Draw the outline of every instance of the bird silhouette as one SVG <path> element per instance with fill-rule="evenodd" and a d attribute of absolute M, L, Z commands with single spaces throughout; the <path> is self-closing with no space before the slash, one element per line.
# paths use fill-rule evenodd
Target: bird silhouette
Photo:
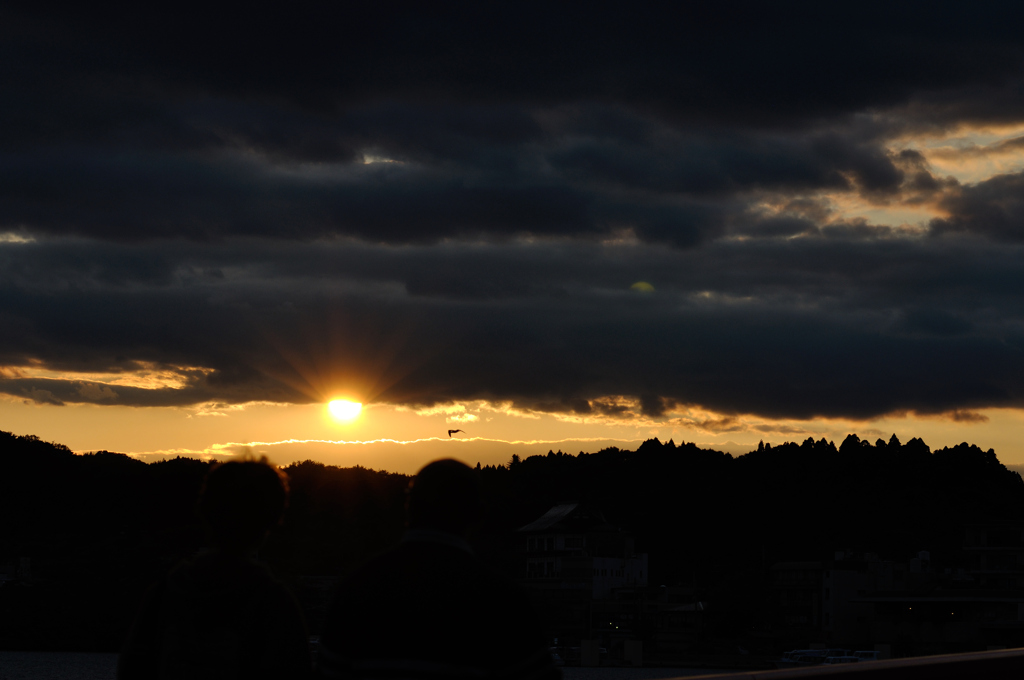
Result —
<path fill-rule="evenodd" d="M 464 434 L 464 431 L 460 429 L 456 429 L 454 430 L 448 430 L 448 436 L 450 437 L 455 433 L 463 432 Z"/>

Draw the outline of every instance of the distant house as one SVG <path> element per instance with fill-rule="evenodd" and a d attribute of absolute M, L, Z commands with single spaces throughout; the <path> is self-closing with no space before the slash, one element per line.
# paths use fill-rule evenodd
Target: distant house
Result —
<path fill-rule="evenodd" d="M 821 562 L 784 562 L 773 565 L 773 585 L 775 590 L 781 624 L 787 629 L 798 634 L 808 634 L 812 631 L 820 630 L 823 619 L 822 605 L 823 601 L 823 579 L 825 571 Z"/>
<path fill-rule="evenodd" d="M 31 564 L 31 558 L 22 556 L 19 560 L 11 559 L 0 562 L 0 586 L 22 580 L 26 581 L 31 579 L 32 575 Z"/>
<path fill-rule="evenodd" d="M 945 569 L 940 572 L 930 565 L 927 552 L 909 564 L 910 581 L 930 575 L 928 588 L 909 588 L 902 592 L 886 592 L 882 589 L 867 593 L 860 599 L 873 605 L 870 635 L 876 642 L 891 643 L 895 655 L 948 653 L 1024 646 L 1024 527 L 1014 522 L 965 525 L 963 549 L 967 569 Z"/>
<path fill-rule="evenodd" d="M 570 664 L 578 656 L 580 640 L 597 640 L 608 653 L 611 663 L 639 663 L 640 656 L 652 660 L 678 659 L 703 632 L 706 603 L 697 601 L 692 588 L 649 586 L 648 554 L 636 552 L 634 537 L 622 527 L 609 522 L 598 509 L 580 503 L 562 503 L 551 508 L 539 518 L 520 528 L 521 581 L 542 617 L 553 644 L 556 638 L 563 657 Z"/>
<path fill-rule="evenodd" d="M 972 524 L 965 527 L 964 550 L 968 558 L 968 572 L 978 587 L 1004 589 L 1024 589 L 1024 528 L 1016 524 Z"/>
<path fill-rule="evenodd" d="M 662 663 L 686 653 L 703 633 L 706 602 L 698 601 L 692 587 L 661 587 L 616 588 L 611 599 L 591 602 L 591 635 L 612 649 L 626 640 L 642 640 L 644 653 L 651 660 L 662 659 Z"/>
<path fill-rule="evenodd" d="M 773 566 L 773 583 L 779 615 L 777 632 L 795 646 L 817 643 L 843 647 L 866 645 L 872 638 L 871 627 L 875 614 L 872 597 L 876 595 L 887 598 L 895 594 L 912 592 L 918 594 L 931 591 L 938 583 L 931 569 L 929 552 L 923 551 L 907 562 L 881 560 L 877 554 L 836 551 L 834 559 L 821 562 L 796 562 L 780 563 Z"/>
<path fill-rule="evenodd" d="M 0 588 L 7 583 L 15 581 L 17 577 L 17 572 L 15 564 L 12 562 L 4 562 L 0 564 Z"/>
<path fill-rule="evenodd" d="M 595 602 L 609 600 L 616 589 L 646 587 L 648 576 L 648 555 L 635 553 L 634 538 L 619 526 L 609 523 L 600 511 L 579 503 L 563 503 L 553 507 L 540 517 L 519 529 L 520 567 L 520 581 L 529 594 L 552 639 L 571 640 L 592 639 L 596 633 L 595 616 L 605 625 L 607 616 L 595 612 Z"/>
<path fill-rule="evenodd" d="M 884 560 L 871 553 L 836 552 L 834 559 L 821 562 L 792 562 L 775 564 L 772 569 L 777 613 L 776 636 L 794 646 L 818 643 L 834 647 L 859 647 L 891 650 L 894 656 L 951 653 L 1024 646 L 1024 528 L 1011 524 L 966 525 L 962 561 L 967 568 L 938 568 L 926 550 L 905 561 Z"/>
<path fill-rule="evenodd" d="M 522 537 L 520 544 L 524 556 L 522 575 L 532 589 L 553 589 L 561 591 L 577 591 L 587 599 L 608 599 L 614 588 L 646 586 L 648 577 L 648 555 L 635 553 L 634 538 L 619 527 L 608 523 L 600 512 L 578 503 L 565 503 L 553 507 L 542 516 L 518 530 Z"/>

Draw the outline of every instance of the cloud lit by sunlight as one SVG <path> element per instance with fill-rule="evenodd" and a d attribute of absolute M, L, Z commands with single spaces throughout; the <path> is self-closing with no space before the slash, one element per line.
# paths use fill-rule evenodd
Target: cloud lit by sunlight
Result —
<path fill-rule="evenodd" d="M 154 390 L 161 389 L 182 389 L 194 384 L 214 371 L 210 367 L 161 365 L 154 362 L 134 361 L 122 371 L 73 371 L 48 368 L 42 361 L 33 360 L 27 365 L 16 365 L 0 366 L 0 378 L 13 379 L 31 379 L 35 378 L 92 383 Z M 94 390 L 98 387 L 85 387 Z"/>
<path fill-rule="evenodd" d="M 952 176 L 961 182 L 968 183 L 983 181 L 995 175 L 1020 171 L 1024 166 L 1024 145 L 1020 142 L 1024 134 L 1024 126 L 1018 125 L 981 127 L 965 125 L 944 133 L 934 134 L 918 134 L 894 141 L 892 150 L 896 152 L 908 148 L 914 148 L 922 154 L 938 176 Z"/>
<path fill-rule="evenodd" d="M 35 242 L 34 238 L 14 232 L 0 232 L 0 243 L 9 244 L 26 244 Z"/>

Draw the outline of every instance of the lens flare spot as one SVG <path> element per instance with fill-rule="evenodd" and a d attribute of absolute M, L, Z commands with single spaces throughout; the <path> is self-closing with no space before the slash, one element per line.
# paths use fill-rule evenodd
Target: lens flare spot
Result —
<path fill-rule="evenodd" d="M 358 402 L 354 402 L 349 400 L 332 400 L 328 405 L 328 410 L 335 419 L 342 421 L 347 421 L 352 420 L 358 416 L 362 409 L 362 404 Z"/>

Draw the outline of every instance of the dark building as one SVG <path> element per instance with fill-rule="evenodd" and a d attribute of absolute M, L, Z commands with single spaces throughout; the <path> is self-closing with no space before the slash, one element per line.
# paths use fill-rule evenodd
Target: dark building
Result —
<path fill-rule="evenodd" d="M 859 600 L 872 605 L 870 635 L 873 640 L 890 645 L 894 655 L 902 656 L 973 651 L 1024 646 L 1024 526 L 994 523 L 967 525 L 964 532 L 965 569 L 937 569 L 925 562 L 910 565 L 909 587 L 902 591 L 865 593 Z"/>
<path fill-rule="evenodd" d="M 643 655 L 649 660 L 659 660 L 663 664 L 685 657 L 703 634 L 706 603 L 695 600 L 694 589 L 681 587 L 649 587 L 615 588 L 610 599 L 594 601 L 591 606 L 591 634 L 614 652 L 625 649 L 628 641 L 641 641 Z"/>
<path fill-rule="evenodd" d="M 520 543 L 525 558 L 523 576 L 528 587 L 535 591 L 548 590 L 585 595 L 587 600 L 609 598 L 613 588 L 646 586 L 648 576 L 648 555 L 635 553 L 634 539 L 620 527 L 608 523 L 600 512 L 577 503 L 564 503 L 552 508 L 540 518 L 520 528 L 523 538 Z"/>
<path fill-rule="evenodd" d="M 845 648 L 877 649 L 898 656 L 950 653 L 1024 646 L 1024 528 L 1012 524 L 966 525 L 964 535 L 962 569 L 933 564 L 929 553 L 923 550 L 907 561 L 880 560 L 878 555 L 837 552 L 833 561 L 778 563 L 772 569 L 777 611 L 777 636 L 783 644 L 803 647 L 811 645 Z"/>
<path fill-rule="evenodd" d="M 648 555 L 637 553 L 633 537 L 620 526 L 610 523 L 598 510 L 579 503 L 563 503 L 552 508 L 538 519 L 520 528 L 521 582 L 531 596 L 553 642 L 557 639 L 559 648 L 567 663 L 577 663 L 581 641 L 591 640 L 606 652 L 602 659 L 617 663 L 641 663 L 641 659 L 682 653 L 702 631 L 705 603 L 694 601 L 693 589 L 649 587 Z"/>
<path fill-rule="evenodd" d="M 553 507 L 541 517 L 519 529 L 522 559 L 520 576 L 552 638 L 575 642 L 593 637 L 592 620 L 592 602 L 610 598 L 614 588 L 646 586 L 648 571 L 646 554 L 636 554 L 633 538 L 620 527 L 609 523 L 599 511 L 577 503 L 565 503 Z"/>
<path fill-rule="evenodd" d="M 781 628 L 788 636 L 796 638 L 804 637 L 816 640 L 820 635 L 823 618 L 823 585 L 825 569 L 821 562 L 785 562 L 776 564 L 772 568 L 772 581 L 778 608 L 778 622 Z"/>
<path fill-rule="evenodd" d="M 22 557 L 18 558 L 10 558 L 0 562 L 0 587 L 6 584 L 14 583 L 20 581 L 29 581 L 32 577 L 32 565 L 31 558 L 27 557 Z"/>
<path fill-rule="evenodd" d="M 968 572 L 979 588 L 1024 589 L 1024 528 L 1016 525 L 966 525 L 964 548 L 968 558 Z"/>
<path fill-rule="evenodd" d="M 924 550 L 908 561 L 881 560 L 877 554 L 837 551 L 831 560 L 819 562 L 796 562 L 775 564 L 772 569 L 778 616 L 776 632 L 784 645 L 803 647 L 811 645 L 835 648 L 872 649 L 881 642 L 871 629 L 876 620 L 875 598 L 889 598 L 911 593 L 916 597 L 932 592 L 939 585 L 939 576 L 931 567 L 930 554 Z"/>

